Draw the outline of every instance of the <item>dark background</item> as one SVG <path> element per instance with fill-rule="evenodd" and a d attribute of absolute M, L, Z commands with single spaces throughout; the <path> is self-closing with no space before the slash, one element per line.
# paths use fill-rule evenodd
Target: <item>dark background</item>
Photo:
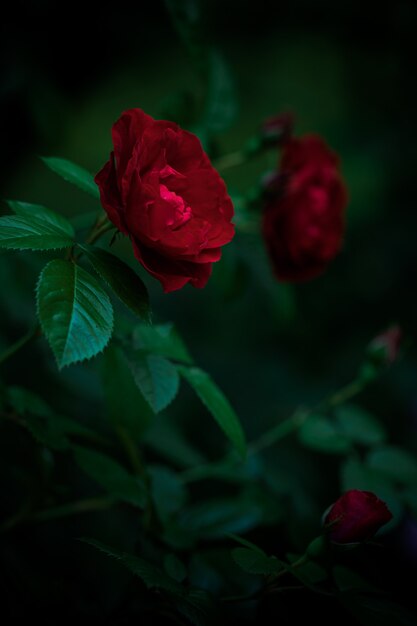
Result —
<path fill-rule="evenodd" d="M 417 449 L 417 418 L 415 332 L 416 302 L 415 282 L 417 257 L 415 191 L 416 89 L 413 59 L 417 8 L 414 2 L 400 2 L 383 11 L 369 3 L 299 2 L 287 3 L 207 0 L 204 5 L 204 36 L 222 50 L 234 75 L 240 111 L 232 127 L 218 138 L 219 151 L 236 151 L 266 117 L 288 109 L 296 114 L 296 133 L 319 132 L 340 155 L 350 195 L 344 250 L 322 277 L 304 285 L 288 286 L 274 283 L 257 234 L 238 233 L 204 291 L 187 288 L 165 297 L 158 284 L 146 277 L 157 321 L 174 320 L 199 364 L 209 370 L 234 404 L 250 440 L 300 404 L 313 402 L 352 379 L 370 339 L 394 321 L 402 326 L 406 339 L 403 360 L 365 393 L 361 402 L 387 424 L 391 441 Z M 67 157 L 95 173 L 109 156 L 111 126 L 123 110 L 138 106 L 155 117 L 162 116 L 172 95 L 198 89 L 198 78 L 161 2 L 65 6 L 42 0 L 36 3 L 15 2 L 1 21 L 0 36 L 2 70 L 0 88 L 0 197 L 42 203 L 69 216 L 94 208 L 94 202 L 47 171 L 37 155 Z M 101 563 L 103 578 L 92 583 L 91 597 L 80 594 L 75 565 L 86 549 L 66 544 L 66 538 L 88 530 L 62 524 L 17 536 L 17 543 L 4 548 L 7 562 L 17 573 L 10 584 L 16 594 L 15 580 L 22 576 L 34 602 L 45 607 L 52 600 L 42 596 L 42 576 L 50 582 L 53 568 L 67 573 L 58 575 L 56 598 L 74 593 L 75 605 L 90 606 L 92 615 L 107 603 L 106 585 L 113 585 L 112 564 Z M 48 380 L 52 402 L 88 422 L 90 412 L 100 410 L 101 393 L 94 365 L 76 366 L 58 376 L 48 348 L 42 342 L 6 367 L 4 376 L 9 382 L 41 390 Z M 0 256 L 0 346 L 5 346 L 21 335 L 34 320 L 34 290 L 42 259 L 18 253 Z M 289 444 L 280 449 L 280 463 L 310 483 L 309 517 L 317 520 L 337 489 L 337 467 L 326 457 L 302 454 Z M 203 437 L 192 398 L 183 390 L 171 415 L 186 427 L 189 438 L 211 458 L 217 458 L 225 445 L 215 426 L 205 420 Z M 277 164 L 277 154 L 273 152 L 224 176 L 229 186 L 245 194 L 264 172 Z M 396 531 L 392 560 L 417 567 L 416 529 L 412 526 L 411 539 Z M 115 518 L 102 532 L 120 541 Z M 132 518 L 119 520 L 126 537 L 135 530 Z M 26 442 L 8 433 L 23 458 Z M 132 260 L 128 243 L 118 242 L 117 251 Z M 8 442 L 4 462 L 13 458 L 13 446 Z M 313 523 L 307 522 L 301 536 L 310 536 Z M 80 579 L 88 579 L 90 562 Z M 7 511 L 14 497 L 6 497 Z"/>

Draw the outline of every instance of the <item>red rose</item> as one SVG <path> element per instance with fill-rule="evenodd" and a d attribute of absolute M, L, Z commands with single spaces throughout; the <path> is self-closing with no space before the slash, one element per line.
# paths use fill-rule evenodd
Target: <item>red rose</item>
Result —
<path fill-rule="evenodd" d="M 155 120 L 139 109 L 132 109 L 125 112 L 114 125 L 112 131 L 114 150 L 111 154 L 110 159 L 96 176 L 95 181 L 100 190 L 101 202 L 109 217 L 119 230 L 130 237 L 135 256 L 148 272 L 160 280 L 166 293 L 178 289 L 189 282 L 195 287 L 204 287 L 211 273 L 212 263 L 221 259 L 221 246 L 230 242 L 234 234 L 234 227 L 231 223 L 233 207 L 222 179 L 212 166 L 197 137 L 191 133 L 183 130 L 172 122 Z"/>
<path fill-rule="evenodd" d="M 397 360 L 400 350 L 402 336 L 402 332 L 399 326 L 396 325 L 389 328 L 383 333 L 374 338 L 368 348 L 369 355 L 374 358 L 374 360 L 386 365 L 391 365 Z"/>
<path fill-rule="evenodd" d="M 373 493 L 368 491 L 350 490 L 343 495 L 334 503 L 325 519 L 325 526 L 327 526 L 328 534 L 331 541 L 343 544 L 360 542 L 369 539 L 384 525 L 391 520 L 392 516 L 385 503 L 381 500 Z"/>
<path fill-rule="evenodd" d="M 297 139 L 290 139 L 284 146 L 278 181 L 271 190 L 263 220 L 263 234 L 276 276 L 282 281 L 301 281 L 313 278 L 322 273 L 341 248 L 344 226 L 344 212 L 347 201 L 347 192 L 339 170 L 339 159 L 319 136 L 307 135 Z"/>

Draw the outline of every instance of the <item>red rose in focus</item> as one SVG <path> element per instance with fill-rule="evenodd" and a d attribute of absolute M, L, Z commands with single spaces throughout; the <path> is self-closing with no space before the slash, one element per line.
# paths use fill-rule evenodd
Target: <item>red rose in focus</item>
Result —
<path fill-rule="evenodd" d="M 341 248 L 344 226 L 344 213 L 347 201 L 347 191 L 339 170 L 339 159 L 319 136 L 307 135 L 303 137 L 290 139 L 284 146 L 280 170 L 270 194 L 263 219 L 263 234 L 276 276 L 282 281 L 301 281 L 311 279 L 322 273 Z"/>
<path fill-rule="evenodd" d="M 324 522 L 328 529 L 328 535 L 331 541 L 342 544 L 360 542 L 369 539 L 384 525 L 391 520 L 392 516 L 385 503 L 381 500 L 372 492 L 356 490 L 349 490 L 334 503 L 326 517 Z"/>
<path fill-rule="evenodd" d="M 119 230 L 130 237 L 136 257 L 146 270 L 161 281 L 165 292 L 179 289 L 189 282 L 195 287 L 204 287 L 211 273 L 212 263 L 221 259 L 221 246 L 230 242 L 234 234 L 234 227 L 231 223 L 233 207 L 222 179 L 212 166 L 197 137 L 191 133 L 183 130 L 172 122 L 155 120 L 139 109 L 132 109 L 125 112 L 114 125 L 112 131 L 114 150 L 111 154 L 110 159 L 96 176 L 95 181 L 100 190 L 101 202 L 109 217 Z"/>

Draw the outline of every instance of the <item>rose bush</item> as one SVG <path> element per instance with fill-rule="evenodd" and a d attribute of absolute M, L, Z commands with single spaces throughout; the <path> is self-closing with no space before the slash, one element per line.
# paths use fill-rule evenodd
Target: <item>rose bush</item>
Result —
<path fill-rule="evenodd" d="M 300 138 L 292 138 L 285 144 L 278 176 L 272 182 L 263 219 L 263 234 L 275 274 L 278 279 L 285 281 L 301 281 L 311 279 L 322 273 L 341 248 L 344 228 L 344 213 L 347 201 L 347 192 L 339 170 L 339 159 L 320 137 L 315 135 L 307 135 Z"/>
<path fill-rule="evenodd" d="M 344 544 L 364 541 L 371 538 L 380 528 L 391 520 L 392 515 L 385 503 L 381 500 L 372 492 L 353 489 L 348 491 L 344 494 L 335 502 L 326 516 L 325 522 L 330 540 L 334 542 Z"/>
<path fill-rule="evenodd" d="M 136 257 L 146 270 L 161 282 L 165 292 L 179 289 L 189 282 L 195 287 L 204 287 L 211 273 L 213 263 L 221 258 L 221 246 L 230 242 L 234 234 L 234 227 L 231 223 L 233 207 L 222 179 L 212 166 L 197 137 L 169 121 L 155 120 L 139 109 L 125 111 L 113 127 L 112 134 L 114 149 L 109 160 L 94 178 L 100 190 L 101 202 L 110 219 L 119 230 L 130 237 Z"/>

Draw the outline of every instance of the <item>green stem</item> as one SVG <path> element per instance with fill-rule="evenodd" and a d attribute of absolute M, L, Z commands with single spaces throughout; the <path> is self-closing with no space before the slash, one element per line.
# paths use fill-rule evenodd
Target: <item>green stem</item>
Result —
<path fill-rule="evenodd" d="M 31 340 L 41 335 L 40 328 L 37 324 L 36 326 L 27 332 L 27 333 L 8 348 L 0 355 L 0 364 L 4 363 L 7 360 L 11 357 L 22 348 L 28 344 Z"/>
<path fill-rule="evenodd" d="M 130 463 L 133 470 L 137 475 L 146 480 L 146 469 L 140 457 L 140 455 L 136 445 L 132 440 L 128 432 L 122 427 L 118 427 L 117 432 L 119 439 L 122 444 Z"/>
<path fill-rule="evenodd" d="M 273 445 L 293 432 L 297 430 L 306 419 L 310 411 L 304 410 L 298 410 L 290 417 L 280 422 L 262 435 L 249 446 L 248 453 L 249 455 L 253 455 Z"/>

